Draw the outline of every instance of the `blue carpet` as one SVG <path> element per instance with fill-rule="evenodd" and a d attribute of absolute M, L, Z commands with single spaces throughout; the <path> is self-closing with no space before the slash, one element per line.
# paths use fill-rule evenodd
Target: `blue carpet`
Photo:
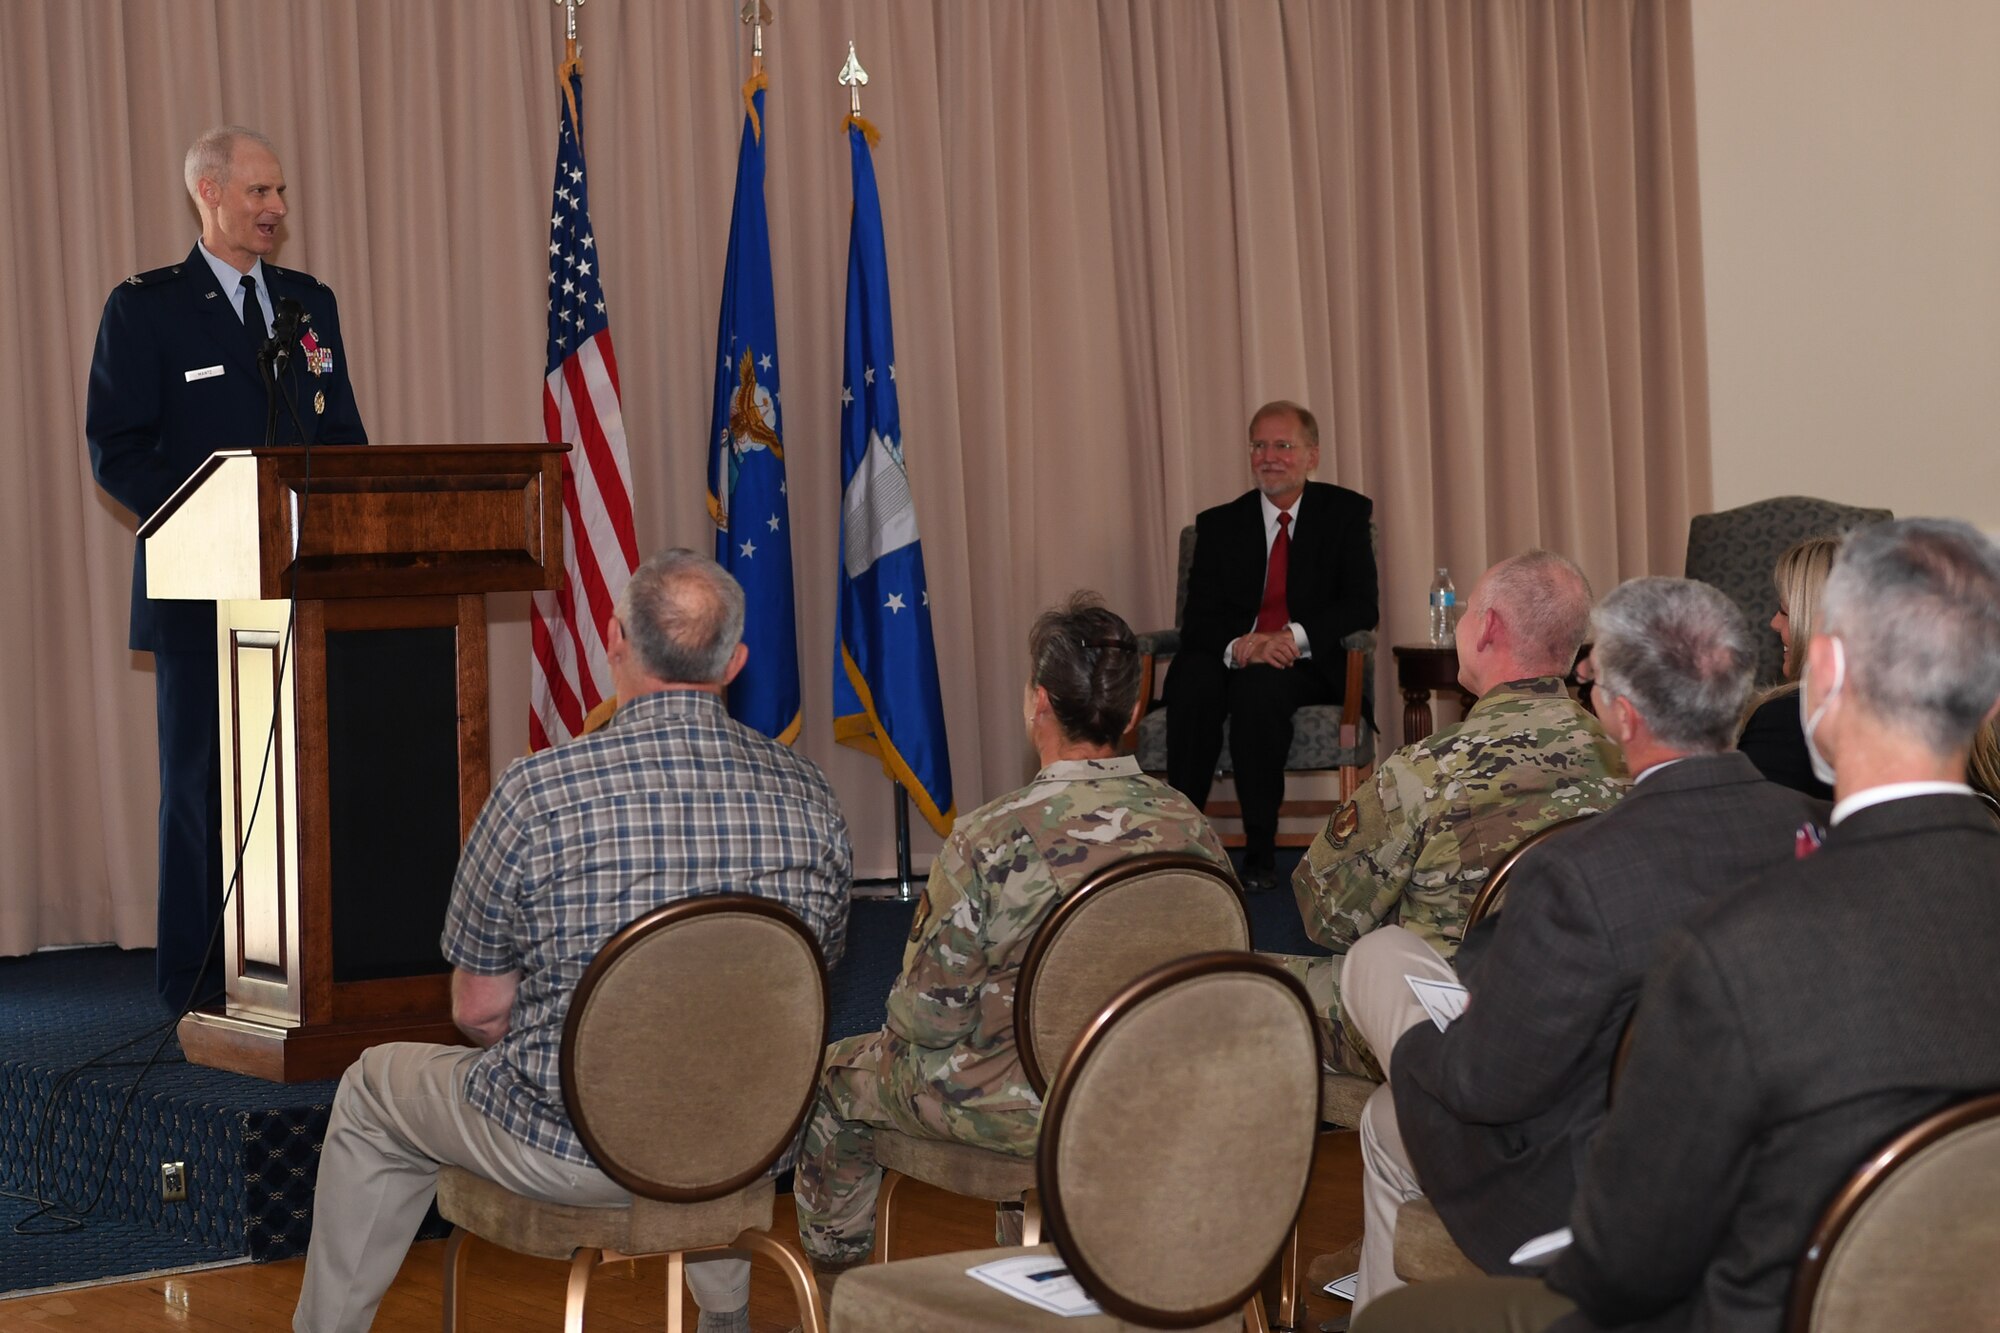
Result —
<path fill-rule="evenodd" d="M 884 1021 L 888 989 L 898 974 L 915 904 L 884 900 L 861 900 L 851 905 L 845 956 L 828 974 L 830 1041 L 880 1028 Z"/>
<path fill-rule="evenodd" d="M 274 1258 L 298 1250 L 301 1209 L 309 1216 L 311 1174 L 334 1083 L 280 1085 L 188 1064 L 153 998 L 152 953 L 95 948 L 0 960 L 0 1194 L 0 1292 L 241 1257 Z M 35 1207 L 22 1199 L 36 1190 L 35 1159 L 43 1165 L 39 1189 L 81 1218 L 82 1226 L 53 1234 L 15 1234 Z M 189 1198 L 168 1205 L 159 1198 L 159 1163 L 187 1163 Z M 93 1056 L 103 1059 L 53 1096 L 67 1072 Z M 54 1233 L 57 1219 L 45 1216 L 28 1223 L 29 1232 Z"/>
<path fill-rule="evenodd" d="M 1293 870 L 1303 855 L 1303 848 L 1278 848 L 1274 856 L 1279 887 L 1270 891 L 1246 897 L 1251 919 L 1253 947 L 1262 952 L 1302 955 L 1325 956 L 1330 951 L 1314 942 L 1306 935 L 1290 883 Z M 1242 852 L 1232 851 L 1232 857 L 1240 871 Z"/>

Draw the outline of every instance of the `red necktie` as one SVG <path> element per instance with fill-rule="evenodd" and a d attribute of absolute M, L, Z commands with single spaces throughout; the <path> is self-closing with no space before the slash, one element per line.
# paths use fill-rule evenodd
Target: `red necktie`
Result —
<path fill-rule="evenodd" d="M 1279 528 L 1270 548 L 1263 597 L 1254 630 L 1261 633 L 1277 630 L 1289 622 L 1287 602 L 1287 576 L 1289 560 L 1289 527 L 1291 515 L 1282 511 L 1278 517 Z"/>

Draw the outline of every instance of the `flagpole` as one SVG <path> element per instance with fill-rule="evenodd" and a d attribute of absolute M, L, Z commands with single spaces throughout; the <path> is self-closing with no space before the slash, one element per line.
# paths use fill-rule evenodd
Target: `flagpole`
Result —
<path fill-rule="evenodd" d="M 745 0 L 739 12 L 741 22 L 752 29 L 751 74 L 753 78 L 762 73 L 764 61 L 763 30 L 765 26 L 775 22 L 775 15 L 763 0 Z"/>
<path fill-rule="evenodd" d="M 908 792 L 901 782 L 891 781 L 896 796 L 895 809 L 897 873 L 894 877 L 880 877 L 854 880 L 856 890 L 895 887 L 897 901 L 907 902 L 915 900 L 918 890 L 913 872 L 911 846 L 910 805 Z M 870 79 L 860 63 L 854 43 L 850 40 L 846 59 L 836 81 L 850 91 L 850 118 L 860 118 L 860 90 Z M 877 896 L 871 893 L 862 893 L 863 898 Z"/>
<path fill-rule="evenodd" d="M 899 783 L 891 782 L 896 796 L 895 810 L 897 873 L 890 876 L 857 878 L 852 881 L 854 896 L 866 899 L 889 898 L 901 902 L 913 902 L 917 896 L 920 887 L 913 872 L 911 838 L 910 803 L 907 790 Z"/>
<path fill-rule="evenodd" d="M 565 10 L 566 22 L 566 62 L 573 64 L 577 58 L 578 41 L 577 8 L 587 0 L 553 0 L 554 3 Z"/>

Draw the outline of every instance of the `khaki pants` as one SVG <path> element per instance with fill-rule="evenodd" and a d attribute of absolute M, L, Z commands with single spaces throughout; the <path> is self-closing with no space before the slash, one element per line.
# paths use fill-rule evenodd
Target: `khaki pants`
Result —
<path fill-rule="evenodd" d="M 433 1197 L 441 1165 L 457 1165 L 528 1197 L 581 1206 L 624 1206 L 632 1196 L 593 1167 L 567 1162 L 518 1141 L 465 1100 L 462 1092 L 467 1066 L 480 1052 L 469 1048 L 395 1042 L 368 1049 L 344 1074 L 336 1096 L 320 1163 L 305 1278 L 293 1326 L 300 1333 L 360 1333 L 370 1327 L 382 1297 L 395 1278 Z M 748 1305 L 748 1260 L 731 1251 L 689 1258 L 686 1281 L 702 1308 L 727 1312 Z"/>
<path fill-rule="evenodd" d="M 1426 1282 L 1394 1292 L 1354 1319 L 1353 1333 L 1540 1333 L 1576 1309 L 1572 1302 L 1554 1292 L 1538 1279 L 1503 1277 L 1475 1277 Z"/>
<path fill-rule="evenodd" d="M 1405 978 L 1411 975 L 1456 982 L 1455 972 L 1422 938 L 1399 926 L 1385 926 L 1364 936 L 1347 953 L 1343 974 L 1347 1019 L 1357 1036 L 1376 1054 L 1386 1077 L 1392 1077 L 1392 1054 L 1396 1043 L 1411 1026 L 1431 1021 Z M 1375 1299 L 1404 1285 L 1394 1272 L 1394 1235 L 1396 1215 L 1404 1203 L 1423 1197 L 1421 1187 L 1404 1149 L 1388 1084 L 1370 1096 L 1359 1127 L 1363 1164 L 1364 1231 L 1354 1310 L 1358 1312 Z"/>

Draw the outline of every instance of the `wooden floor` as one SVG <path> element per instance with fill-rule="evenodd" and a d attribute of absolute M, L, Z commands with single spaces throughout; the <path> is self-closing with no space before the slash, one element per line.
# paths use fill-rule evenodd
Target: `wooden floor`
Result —
<path fill-rule="evenodd" d="M 0 1301 L 0 1333 L 38 1333 L 42 1330 L 107 1330 L 130 1333 L 153 1329 L 262 1331 L 288 1328 L 303 1274 L 303 1259 L 124 1282 Z M 561 1327 L 565 1264 L 517 1256 L 475 1241 L 471 1246 L 465 1328 L 550 1329 Z M 1343 1247 L 1361 1234 L 1358 1141 L 1352 1132 L 1323 1136 L 1303 1220 L 1304 1258 Z M 946 1195 L 911 1181 L 899 1191 L 895 1258 L 992 1246 L 992 1213 L 987 1205 Z M 591 1286 L 586 1325 L 593 1330 L 663 1329 L 664 1260 L 641 1260 L 632 1275 L 623 1264 L 601 1269 Z M 442 1241 L 417 1244 L 381 1306 L 374 1326 L 378 1333 L 434 1333 L 441 1325 Z M 751 1312 L 753 1333 L 782 1333 L 799 1322 L 789 1287 L 777 1269 L 761 1259 L 753 1265 Z M 1318 1296 L 1299 1326 L 1308 1331 L 1347 1305 Z M 790 1197 L 780 1197 L 775 1223 L 780 1235 L 794 1237 Z M 687 1328 L 693 1329 L 694 1307 L 689 1301 Z"/>

